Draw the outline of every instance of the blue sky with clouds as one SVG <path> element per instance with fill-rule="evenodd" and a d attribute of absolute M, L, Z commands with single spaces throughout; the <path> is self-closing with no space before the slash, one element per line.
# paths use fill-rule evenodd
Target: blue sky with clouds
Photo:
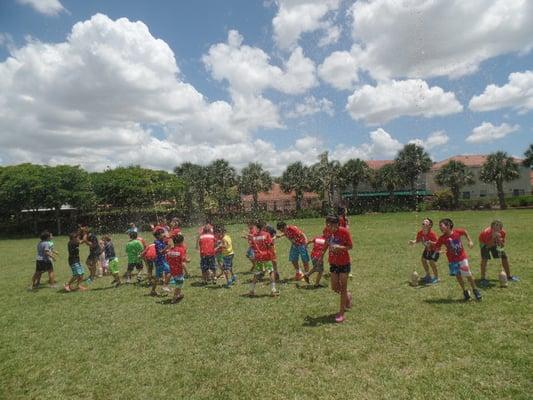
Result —
<path fill-rule="evenodd" d="M 406 142 L 422 144 L 436 161 L 458 154 L 476 154 L 504 150 L 519 158 L 533 139 L 533 2 L 516 0 L 409 0 L 350 1 L 346 0 L 196 1 L 132 1 L 4 0 L 0 4 L 0 163 L 5 165 L 28 161 L 48 164 L 69 163 L 96 170 L 110 166 L 138 164 L 148 167 L 170 169 L 185 160 L 204 164 L 223 157 L 239 168 L 257 160 L 277 175 L 292 161 L 314 163 L 321 152 L 328 150 L 333 158 L 391 159 Z"/>

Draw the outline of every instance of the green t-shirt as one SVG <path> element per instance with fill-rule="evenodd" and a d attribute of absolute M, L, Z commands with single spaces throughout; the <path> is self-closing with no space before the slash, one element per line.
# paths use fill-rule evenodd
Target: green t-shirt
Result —
<path fill-rule="evenodd" d="M 126 251 L 128 259 L 128 264 L 137 264 L 142 262 L 140 255 L 144 249 L 143 245 L 142 244 L 139 240 L 130 240 L 126 245 Z"/>

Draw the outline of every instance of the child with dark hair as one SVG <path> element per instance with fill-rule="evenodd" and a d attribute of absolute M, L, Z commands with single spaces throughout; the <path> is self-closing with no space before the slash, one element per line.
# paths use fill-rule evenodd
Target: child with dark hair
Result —
<path fill-rule="evenodd" d="M 84 243 L 86 243 L 89 248 L 89 253 L 86 262 L 88 268 L 90 273 L 89 276 L 86 280 L 86 284 L 90 284 L 95 281 L 96 276 L 96 272 L 97 266 L 100 256 L 104 252 L 97 237 L 94 233 L 87 233 L 84 237 Z"/>
<path fill-rule="evenodd" d="M 299 259 L 301 259 L 305 272 L 309 272 L 309 263 L 310 259 L 307 247 L 307 239 L 303 231 L 294 225 L 287 225 L 285 222 L 281 221 L 277 223 L 277 229 L 283 232 L 277 236 L 281 237 L 285 236 L 291 242 L 291 246 L 289 256 L 289 261 L 293 264 L 295 271 L 295 280 L 300 280 L 304 277 L 299 265 Z"/>
<path fill-rule="evenodd" d="M 168 284 L 170 277 L 170 269 L 168 264 L 166 260 L 166 254 L 170 246 L 165 239 L 165 233 L 164 229 L 158 229 L 154 232 L 155 242 L 154 240 L 155 258 L 155 277 L 152 277 L 152 286 L 150 294 L 152 296 L 157 296 L 158 294 L 156 290 L 158 281 L 162 279 L 163 283 L 163 291 L 170 291 L 170 288 L 168 288 Z"/>
<path fill-rule="evenodd" d="M 471 298 L 470 293 L 465 287 L 464 277 L 466 277 L 474 293 L 475 297 L 478 301 L 482 299 L 482 295 L 477 288 L 470 269 L 467 255 L 464 249 L 461 238 L 463 236 L 467 239 L 469 248 L 473 248 L 473 243 L 468 233 L 465 229 L 455 228 L 452 219 L 446 218 L 439 221 L 439 227 L 442 233 L 435 245 L 435 250 L 439 252 L 443 245 L 446 246 L 446 253 L 449 264 L 449 272 L 450 276 L 455 276 L 463 292 L 465 302 Z"/>
<path fill-rule="evenodd" d="M 278 295 L 276 288 L 276 278 L 272 263 L 272 255 L 271 248 L 273 244 L 271 235 L 265 230 L 265 223 L 261 221 L 256 222 L 257 232 L 252 238 L 251 241 L 255 256 L 255 271 L 250 287 L 249 296 L 255 296 L 255 287 L 258 280 L 266 273 L 268 273 L 270 277 L 271 295 L 273 297 Z"/>
<path fill-rule="evenodd" d="M 32 278 L 32 284 L 30 290 L 38 289 L 41 276 L 45 271 L 49 274 L 49 278 L 50 282 L 55 282 L 55 276 L 53 268 L 52 260 L 55 260 L 55 256 L 51 249 L 49 241 L 51 237 L 51 233 L 47 231 L 43 231 L 40 236 L 40 241 L 37 245 L 36 265 L 36 269 L 34 274 Z"/>
<path fill-rule="evenodd" d="M 234 254 L 231 237 L 227 233 L 226 229 L 220 225 L 220 227 L 215 227 L 214 233 L 221 239 L 216 248 L 220 251 L 220 255 L 222 259 L 222 272 L 226 279 L 226 287 L 230 287 L 236 281 L 236 277 L 233 271 L 233 264 Z"/>
<path fill-rule="evenodd" d="M 80 261 L 79 249 L 80 243 L 86 243 L 84 238 L 80 239 L 79 232 L 72 232 L 69 237 L 69 241 L 67 245 L 68 253 L 68 262 L 72 272 L 72 276 L 70 280 L 64 285 L 64 290 L 68 292 L 73 291 L 72 284 L 76 282 L 77 284 L 77 288 L 81 291 L 87 290 L 87 287 L 83 286 L 82 284 L 84 273 L 84 269 Z"/>
<path fill-rule="evenodd" d="M 215 236 L 212 229 L 206 226 L 204 226 L 202 234 L 198 238 L 197 242 L 197 246 L 200 251 L 200 267 L 202 275 L 203 283 L 206 284 L 211 280 L 214 284 L 215 280 L 216 265 L 215 256 Z"/>
<path fill-rule="evenodd" d="M 430 218 L 425 218 L 422 222 L 422 229 L 418 231 L 415 239 L 409 241 L 409 245 L 414 245 L 417 243 L 421 243 L 425 246 L 421 258 L 421 262 L 425 272 L 425 276 L 423 280 L 425 284 L 433 284 L 438 283 L 438 272 L 436 262 L 439 257 L 439 253 L 435 251 L 434 246 L 438 239 L 436 234 L 432 229 L 433 223 Z M 432 279 L 429 269 L 430 264 L 434 276 Z"/>
<path fill-rule="evenodd" d="M 129 237 L 130 239 L 126 245 L 126 252 L 128 260 L 127 270 L 126 275 L 126 283 L 131 283 L 131 276 L 133 271 L 137 269 L 137 281 L 140 282 L 141 280 L 141 272 L 143 268 L 143 261 L 141 257 L 144 247 L 140 240 L 138 240 L 138 233 L 134 231 L 129 231 Z"/>
<path fill-rule="evenodd" d="M 114 279 L 111 283 L 113 286 L 114 284 L 117 289 L 121 284 L 119 273 L 119 260 L 116 255 L 113 243 L 111 237 L 108 235 L 104 235 L 102 239 L 104 243 L 104 250 L 105 256 L 108 266 L 108 268 Z"/>
<path fill-rule="evenodd" d="M 184 296 L 181 292 L 184 282 L 184 264 L 191 261 L 186 256 L 186 248 L 184 244 L 184 238 L 182 234 L 178 233 L 172 237 L 173 245 L 166 253 L 166 258 L 170 268 L 170 274 L 172 278 L 171 282 L 175 287 L 174 296 L 170 303 L 176 303 L 181 300 Z"/>

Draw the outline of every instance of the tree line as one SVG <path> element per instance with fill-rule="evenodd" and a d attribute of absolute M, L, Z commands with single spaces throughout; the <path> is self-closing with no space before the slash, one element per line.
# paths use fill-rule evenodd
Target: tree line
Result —
<path fill-rule="evenodd" d="M 0 213 L 3 217 L 19 215 L 22 211 L 35 212 L 43 208 L 55 210 L 59 222 L 59 214 L 63 205 L 68 204 L 79 210 L 108 209 L 131 209 L 149 207 L 168 202 L 188 215 L 196 214 L 223 213 L 242 209 L 241 195 L 251 195 L 253 200 L 253 210 L 259 210 L 258 193 L 270 190 L 273 182 L 277 182 L 285 193 L 294 192 L 297 211 L 301 209 L 304 192 L 317 192 L 324 203 L 324 212 L 334 211 L 339 192 L 350 190 L 353 199 L 357 197 L 357 190 L 361 183 L 368 183 L 372 188 L 389 192 L 391 199 L 396 190 L 407 189 L 412 193 L 413 207 L 416 206 L 416 183 L 420 176 L 430 170 L 433 162 L 427 152 L 417 144 L 407 144 L 398 153 L 393 162 L 375 170 L 371 169 L 364 160 L 351 159 L 343 163 L 336 160 L 330 160 L 327 152 L 321 153 L 317 162 L 309 166 L 299 162 L 290 163 L 279 177 L 274 177 L 259 163 L 250 163 L 238 173 L 227 160 L 219 159 L 205 166 L 187 162 L 178 165 L 172 172 L 153 170 L 136 166 L 120 167 L 99 172 L 87 172 L 79 166 L 66 165 L 48 166 L 29 163 L 0 167 Z M 496 186 L 501 207 L 506 208 L 502 183 L 519 177 L 518 166 L 512 157 L 503 152 L 497 152 L 488 156 L 487 161 L 481 170 L 480 179 Z M 461 188 L 474 182 L 472 173 L 462 162 L 451 161 L 436 173 L 435 181 L 440 185 L 449 188 L 454 197 L 454 205 L 458 206 Z M 533 163 L 533 144 L 525 153 L 524 165 L 531 167 Z"/>

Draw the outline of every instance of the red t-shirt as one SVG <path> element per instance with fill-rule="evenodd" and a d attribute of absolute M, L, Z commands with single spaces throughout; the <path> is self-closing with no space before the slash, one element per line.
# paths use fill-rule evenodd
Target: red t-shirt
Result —
<path fill-rule="evenodd" d="M 446 254 L 449 262 L 458 262 L 462 261 L 468 257 L 466 253 L 461 240 L 461 236 L 465 236 L 465 229 L 456 228 L 448 235 L 442 235 L 439 237 L 435 247 L 438 251 L 442 245 L 446 245 Z"/>
<path fill-rule="evenodd" d="M 186 259 L 186 250 L 185 246 L 181 245 L 181 246 L 178 245 L 171 248 L 166 254 L 166 258 L 168 263 L 170 267 L 171 275 L 176 276 L 183 275 L 183 264 Z"/>
<path fill-rule="evenodd" d="M 201 235 L 200 234 L 199 241 L 200 255 L 203 256 L 214 256 L 215 254 L 215 238 L 214 234 L 210 233 L 205 233 Z"/>
<path fill-rule="evenodd" d="M 327 230 L 329 232 L 329 236 L 327 238 L 328 245 L 330 246 L 329 250 L 329 254 L 328 261 L 330 265 L 343 266 L 350 264 L 350 258 L 349 251 L 345 249 L 333 251 L 331 246 L 335 245 L 339 245 L 351 247 L 352 245 L 352 240 L 348 228 L 340 227 L 334 232 Z"/>
<path fill-rule="evenodd" d="M 250 227 L 249 228 L 247 238 L 249 245 L 252 246 L 252 237 L 258 233 L 258 231 L 256 227 L 254 226 Z"/>
<path fill-rule="evenodd" d="M 265 231 L 261 231 L 253 235 L 251 239 L 251 245 L 254 251 L 256 261 L 271 261 L 273 256 L 272 252 L 272 248 L 273 244 L 271 235 Z"/>
<path fill-rule="evenodd" d="M 172 228 L 169 234 L 170 237 L 174 237 L 181 233 L 181 229 L 179 227 L 176 227 Z"/>
<path fill-rule="evenodd" d="M 320 237 L 315 237 L 313 240 L 313 246 L 311 254 L 311 258 L 315 259 L 319 259 L 322 258 L 323 254 L 324 254 L 327 247 L 327 239 L 323 236 L 318 236 Z"/>
<path fill-rule="evenodd" d="M 339 226 L 347 228 L 348 226 L 348 222 L 347 218 L 343 215 L 339 216 Z"/>
<path fill-rule="evenodd" d="M 493 236 L 493 232 L 491 227 L 486 227 L 480 234 L 478 239 L 481 244 L 484 244 L 490 247 L 497 245 L 495 241 Z M 499 237 L 501 241 L 500 245 L 505 243 L 505 241 L 506 233 L 503 229 L 499 231 Z"/>
<path fill-rule="evenodd" d="M 425 233 L 424 230 L 421 230 L 417 233 L 416 237 L 416 241 L 417 243 L 422 242 L 425 248 L 429 251 L 433 250 L 434 246 L 431 242 L 437 242 L 438 238 L 434 231 L 430 230 L 428 231 L 430 232 Z"/>
<path fill-rule="evenodd" d="M 305 245 L 306 241 L 304 233 L 298 227 L 294 226 L 287 226 L 284 233 L 291 242 L 296 245 Z"/>

